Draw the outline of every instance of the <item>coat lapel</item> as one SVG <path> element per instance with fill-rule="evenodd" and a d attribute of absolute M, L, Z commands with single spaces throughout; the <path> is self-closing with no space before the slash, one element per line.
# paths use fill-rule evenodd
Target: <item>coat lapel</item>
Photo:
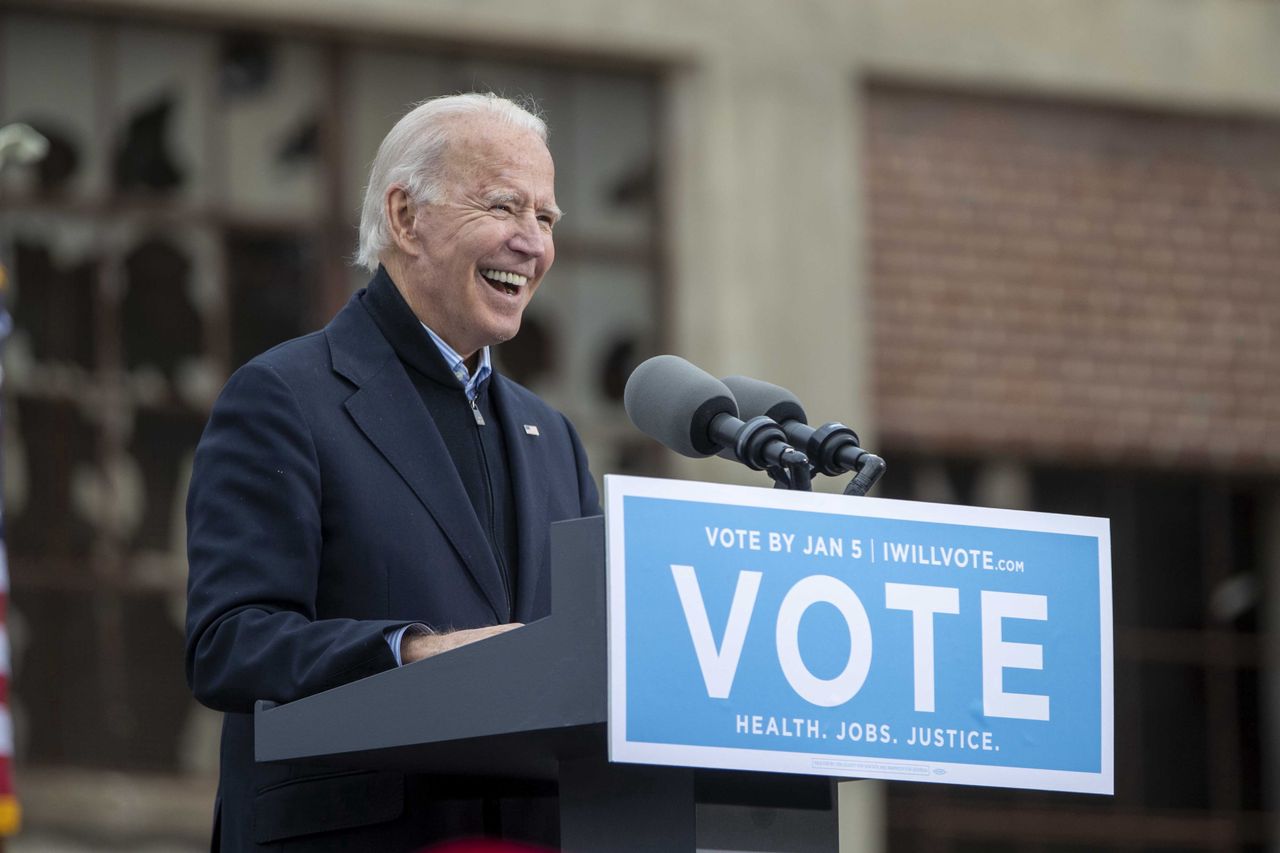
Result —
<path fill-rule="evenodd" d="M 497 621 L 505 621 L 508 609 L 499 570 L 441 435 L 398 359 L 356 297 L 327 329 L 335 370 L 360 386 L 346 401 L 345 407 L 357 426 L 410 487 L 444 533 L 493 610 Z M 423 571 L 429 571 L 432 555 L 423 554 Z"/>
<path fill-rule="evenodd" d="M 515 511 L 518 534 L 518 560 L 515 622 L 529 622 L 538 615 L 533 612 L 539 585 L 545 581 L 543 568 L 547 561 L 544 557 L 547 550 L 548 523 L 545 474 L 537 463 L 540 437 L 526 432 L 525 425 L 538 426 L 538 419 L 523 408 L 503 377 L 496 374 L 491 379 L 496 410 L 505 441 L 512 484 L 515 494 Z"/>

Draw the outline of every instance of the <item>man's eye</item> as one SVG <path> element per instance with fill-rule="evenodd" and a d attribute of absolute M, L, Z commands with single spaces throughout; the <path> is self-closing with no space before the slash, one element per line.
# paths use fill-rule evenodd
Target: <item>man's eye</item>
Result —
<path fill-rule="evenodd" d="M 552 229 L 555 224 L 555 218 L 549 215 L 541 215 L 537 218 L 542 226 L 549 230 Z"/>
<path fill-rule="evenodd" d="M 510 204 L 502 203 L 500 204 L 496 204 L 491 207 L 491 210 L 498 211 L 509 214 L 513 213 L 513 208 Z"/>

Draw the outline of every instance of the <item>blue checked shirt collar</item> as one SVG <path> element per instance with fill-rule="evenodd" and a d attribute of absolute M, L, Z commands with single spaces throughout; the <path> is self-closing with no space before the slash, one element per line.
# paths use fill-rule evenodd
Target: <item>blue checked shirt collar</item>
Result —
<path fill-rule="evenodd" d="M 421 324 L 449 366 L 451 371 L 463 387 L 468 400 L 474 401 L 478 393 L 479 386 L 488 378 L 492 371 L 489 346 L 484 347 L 480 352 L 479 365 L 473 377 L 469 372 L 464 360 L 454 349 L 425 324 Z"/>

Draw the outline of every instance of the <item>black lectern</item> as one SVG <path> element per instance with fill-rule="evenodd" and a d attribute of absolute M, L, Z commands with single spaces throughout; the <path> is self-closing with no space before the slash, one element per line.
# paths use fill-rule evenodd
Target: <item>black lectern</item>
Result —
<path fill-rule="evenodd" d="M 257 761 L 313 763 L 339 767 L 397 769 L 558 783 L 563 849 L 575 853 L 672 853 L 695 850 L 695 807 L 702 804 L 815 809 L 830 832 L 829 850 L 836 850 L 834 781 L 816 777 L 609 763 L 607 756 L 606 614 L 603 516 L 552 524 L 552 615 L 521 628 L 409 665 L 283 705 L 259 702 L 254 714 Z"/>

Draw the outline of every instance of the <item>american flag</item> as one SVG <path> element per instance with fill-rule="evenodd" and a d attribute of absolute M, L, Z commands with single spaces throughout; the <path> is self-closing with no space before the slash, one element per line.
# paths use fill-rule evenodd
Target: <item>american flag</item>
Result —
<path fill-rule="evenodd" d="M 0 501 L 0 836 L 14 835 L 19 828 L 21 812 L 14 790 L 13 773 L 13 735 L 12 720 L 9 709 L 9 685 L 11 674 L 7 618 L 9 587 L 9 575 L 4 540 L 3 509 Z M 7 271 L 0 264 L 0 351 L 12 328 L 12 320 L 7 310 Z M 3 407 L 0 402 L 0 425 L 2 425 Z M 0 371 L 0 385 L 4 374 Z"/>
<path fill-rule="evenodd" d="M 10 648 L 7 622 L 9 587 L 9 577 L 4 535 L 3 506 L 0 500 L 0 838 L 15 834 L 20 827 L 21 811 L 15 794 L 12 768 L 14 747 L 12 719 L 9 708 L 9 686 L 11 677 Z M 50 142 L 27 124 L 14 123 L 0 127 L 0 172 L 7 164 L 30 165 L 42 159 L 48 152 Z M 9 291 L 7 270 L 0 262 L 0 352 L 12 329 L 12 319 L 7 309 Z M 0 401 L 0 431 L 3 425 L 3 405 Z M 0 371 L 0 386 L 3 382 L 3 372 Z"/>

